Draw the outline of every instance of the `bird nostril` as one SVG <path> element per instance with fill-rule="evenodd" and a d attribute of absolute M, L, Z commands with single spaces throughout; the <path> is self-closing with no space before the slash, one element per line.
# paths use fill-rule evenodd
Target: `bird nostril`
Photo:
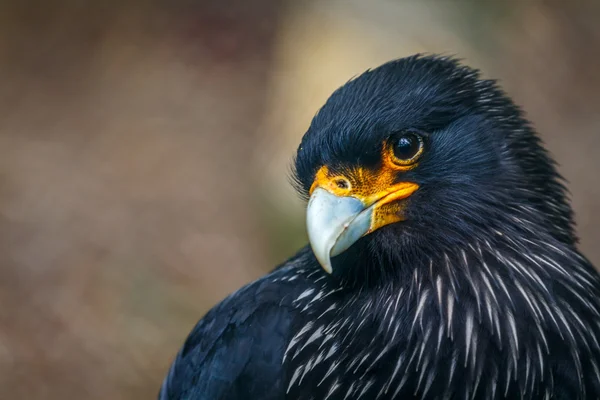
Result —
<path fill-rule="evenodd" d="M 348 181 L 344 179 L 339 179 L 335 181 L 335 182 L 338 187 L 338 188 L 343 189 L 349 189 L 350 185 Z"/>

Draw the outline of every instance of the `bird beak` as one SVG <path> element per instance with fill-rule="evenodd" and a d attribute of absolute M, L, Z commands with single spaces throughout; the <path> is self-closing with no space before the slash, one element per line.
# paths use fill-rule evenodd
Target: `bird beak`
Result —
<path fill-rule="evenodd" d="M 309 200 L 307 210 L 307 229 L 310 244 L 317 259 L 326 272 L 332 273 L 331 257 L 337 256 L 346 250 L 362 237 L 387 224 L 403 220 L 399 206 L 393 201 L 405 198 L 417 190 L 418 185 L 413 183 L 403 183 L 398 185 L 392 190 L 387 190 L 361 199 L 351 196 L 339 196 L 321 187 L 316 187 L 313 191 Z"/>
<path fill-rule="evenodd" d="M 339 197 L 321 188 L 316 188 L 310 198 L 307 209 L 307 229 L 310 244 L 317 259 L 327 273 L 332 273 L 332 268 L 330 259 L 346 250 L 369 230 L 371 218 L 372 208 L 366 208 L 361 201 L 353 197 Z"/>

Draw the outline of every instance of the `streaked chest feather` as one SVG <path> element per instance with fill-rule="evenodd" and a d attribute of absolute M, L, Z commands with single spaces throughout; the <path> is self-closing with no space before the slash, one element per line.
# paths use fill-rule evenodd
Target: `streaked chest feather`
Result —
<path fill-rule="evenodd" d="M 375 291 L 347 294 L 340 288 L 332 287 L 323 280 L 299 295 L 294 301 L 303 316 L 286 350 L 283 363 L 287 375 L 286 390 L 291 399 L 391 399 L 415 396 L 422 398 L 551 398 L 555 387 L 557 366 L 551 361 L 560 358 L 571 368 L 582 393 L 600 384 L 600 346 L 596 335 L 600 332 L 597 277 L 585 269 L 569 271 L 551 258 L 534 253 L 511 257 L 489 251 L 476 244 L 454 258 L 445 256 L 425 268 L 416 268 L 409 281 Z M 498 269 L 500 263 L 506 270 Z"/>

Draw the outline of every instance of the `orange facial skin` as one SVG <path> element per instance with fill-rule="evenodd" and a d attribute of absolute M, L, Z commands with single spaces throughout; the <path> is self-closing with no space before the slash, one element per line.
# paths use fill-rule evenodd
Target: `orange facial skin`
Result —
<path fill-rule="evenodd" d="M 321 167 L 317 172 L 308 194 L 312 194 L 315 188 L 320 187 L 339 197 L 353 197 L 359 199 L 367 207 L 373 206 L 373 214 L 369 233 L 386 225 L 404 220 L 402 213 L 403 205 L 396 201 L 409 197 L 419 188 L 418 184 L 410 182 L 395 183 L 398 172 L 407 171 L 415 167 L 417 163 L 401 165 L 394 156 L 390 147 L 385 144 L 382 153 L 382 166 L 376 170 L 372 170 L 361 167 L 357 167 L 345 170 L 343 174 L 335 174 L 330 172 L 327 166 Z"/>

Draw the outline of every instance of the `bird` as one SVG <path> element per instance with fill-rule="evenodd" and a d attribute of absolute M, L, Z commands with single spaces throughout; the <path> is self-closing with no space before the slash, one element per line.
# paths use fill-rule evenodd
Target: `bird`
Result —
<path fill-rule="evenodd" d="M 293 399 L 297 400 L 386 399 L 600 399 L 600 278 L 593 265 L 578 249 L 578 240 L 566 182 L 533 126 L 499 84 L 454 56 L 418 54 L 386 62 L 353 78 L 333 92 L 313 118 L 293 159 L 293 184 L 306 203 L 307 245 L 267 274 L 226 297 L 197 323 L 174 359 L 159 391 L 159 399 Z"/>

